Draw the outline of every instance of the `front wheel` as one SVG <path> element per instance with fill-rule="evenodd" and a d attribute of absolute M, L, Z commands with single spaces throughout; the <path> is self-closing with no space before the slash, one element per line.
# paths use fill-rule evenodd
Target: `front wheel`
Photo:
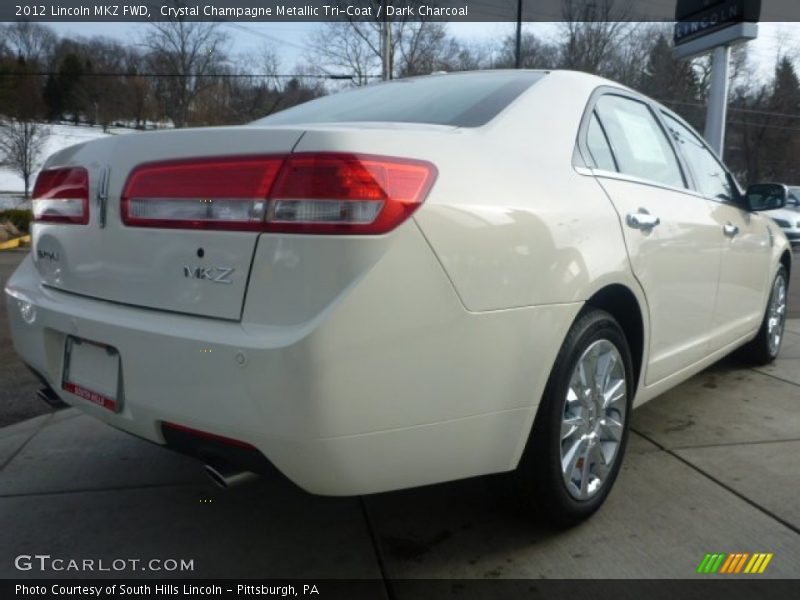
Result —
<path fill-rule="evenodd" d="M 774 361 L 777 357 L 783 340 L 787 306 L 788 275 L 785 267 L 781 266 L 774 279 L 764 317 L 761 326 L 757 335 L 752 341 L 742 348 L 741 356 L 750 363 L 757 365 L 765 365 Z"/>
<path fill-rule="evenodd" d="M 574 524 L 592 515 L 604 502 L 618 474 L 627 441 L 629 419 L 634 391 L 632 362 L 628 343 L 617 321 L 606 311 L 592 309 L 580 316 L 571 328 L 560 350 L 542 398 L 532 432 L 514 479 L 516 491 L 524 504 L 536 504 L 547 522 L 561 526 Z"/>

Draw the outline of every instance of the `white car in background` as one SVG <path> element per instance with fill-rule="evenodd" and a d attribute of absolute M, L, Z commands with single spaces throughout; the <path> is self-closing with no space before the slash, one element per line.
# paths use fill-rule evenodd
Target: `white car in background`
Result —
<path fill-rule="evenodd" d="M 439 75 L 402 80 L 324 97 L 241 127 L 176 130 L 108 138 L 68 148 L 50 157 L 35 186 L 33 249 L 6 285 L 15 350 L 62 400 L 124 431 L 201 457 L 222 484 L 274 467 L 313 494 L 367 494 L 499 472 L 514 472 L 519 497 L 542 507 L 550 522 L 570 523 L 588 517 L 603 503 L 618 473 L 626 443 L 631 411 L 740 347 L 758 364 L 777 357 L 783 333 L 791 255 L 788 242 L 774 222 L 753 212 L 783 206 L 787 188 L 769 183 L 744 191 L 696 133 L 669 109 L 610 81 L 575 72 L 498 71 Z"/>
<path fill-rule="evenodd" d="M 785 207 L 780 209 L 768 211 L 765 214 L 772 218 L 783 231 L 792 246 L 800 246 L 800 187 L 789 187 L 789 195 Z"/>

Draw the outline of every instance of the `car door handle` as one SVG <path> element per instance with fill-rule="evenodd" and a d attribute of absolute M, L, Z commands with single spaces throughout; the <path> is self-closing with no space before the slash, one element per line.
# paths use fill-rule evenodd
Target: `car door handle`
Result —
<path fill-rule="evenodd" d="M 629 227 L 642 230 L 649 231 L 660 224 L 660 218 L 654 215 L 648 213 L 641 208 L 640 211 L 636 213 L 629 213 L 626 217 L 626 222 Z"/>
<path fill-rule="evenodd" d="M 723 228 L 725 236 L 730 237 L 735 237 L 739 232 L 739 228 L 731 223 L 727 223 Z"/>

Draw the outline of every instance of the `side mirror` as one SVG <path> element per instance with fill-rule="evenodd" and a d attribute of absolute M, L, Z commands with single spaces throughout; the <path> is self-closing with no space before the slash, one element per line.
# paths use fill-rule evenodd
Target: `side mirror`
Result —
<path fill-rule="evenodd" d="M 786 204 L 788 199 L 788 187 L 782 184 L 770 183 L 751 184 L 747 189 L 745 197 L 745 206 L 748 211 L 765 211 L 783 208 Z"/>

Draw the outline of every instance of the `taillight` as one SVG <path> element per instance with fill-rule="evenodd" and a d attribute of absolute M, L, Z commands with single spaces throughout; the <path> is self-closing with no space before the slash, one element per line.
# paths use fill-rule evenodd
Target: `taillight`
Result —
<path fill-rule="evenodd" d="M 32 205 L 34 221 L 80 224 L 87 224 L 89 220 L 89 194 L 88 173 L 86 169 L 79 167 L 70 167 L 44 170 L 39 173 L 34 187 Z"/>
<path fill-rule="evenodd" d="M 282 157 L 232 157 L 228 158 L 185 160 L 148 164 L 137 167 L 128 178 L 122 197 L 122 221 L 129 226 L 243 230 L 261 229 L 265 213 L 267 195 L 283 162 Z"/>
<path fill-rule="evenodd" d="M 329 153 L 302 153 L 285 156 L 219 158 L 149 164 L 136 168 L 128 179 L 122 198 L 122 220 L 130 226 L 219 229 L 241 229 L 274 232 L 348 234 L 380 234 L 390 231 L 410 216 L 424 200 L 436 176 L 435 166 L 423 161 L 362 155 Z"/>

